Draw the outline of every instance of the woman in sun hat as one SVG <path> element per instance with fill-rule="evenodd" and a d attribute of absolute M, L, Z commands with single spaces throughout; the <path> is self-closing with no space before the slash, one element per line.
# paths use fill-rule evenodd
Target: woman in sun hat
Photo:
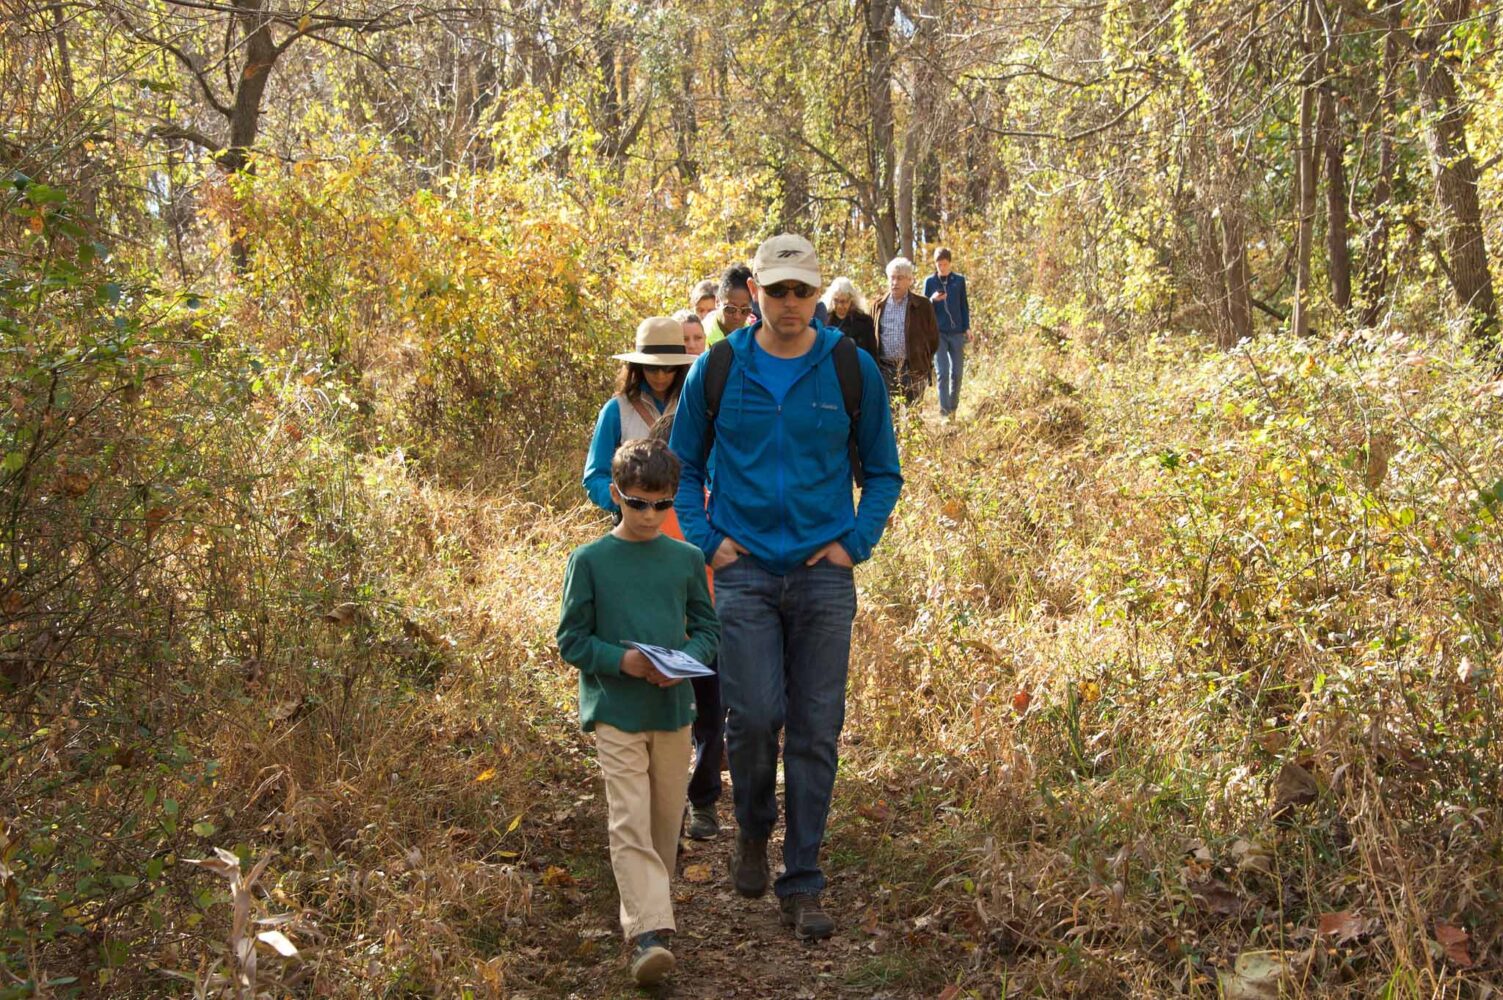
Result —
<path fill-rule="evenodd" d="M 637 327 L 634 351 L 612 356 L 622 362 L 614 396 L 606 402 L 599 413 L 584 471 L 583 484 L 591 500 L 602 509 L 614 514 L 619 510 L 610 495 L 612 459 L 618 447 L 626 441 L 648 438 L 654 423 L 662 416 L 675 411 L 688 368 L 696 359 L 686 351 L 682 324 L 672 317 L 654 316 L 643 320 Z"/>

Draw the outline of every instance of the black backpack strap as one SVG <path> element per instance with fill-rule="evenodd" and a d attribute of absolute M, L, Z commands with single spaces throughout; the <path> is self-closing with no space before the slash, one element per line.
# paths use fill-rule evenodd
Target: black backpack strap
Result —
<path fill-rule="evenodd" d="M 849 420 L 848 450 L 853 480 L 858 487 L 864 486 L 864 470 L 861 462 L 857 436 L 861 410 L 863 383 L 857 346 L 852 338 L 842 336 L 833 349 L 832 355 L 845 409 Z"/>
<path fill-rule="evenodd" d="M 721 340 L 710 349 L 703 374 L 703 383 L 706 423 L 702 461 L 707 463 L 715 442 L 716 430 L 716 420 L 734 356 L 732 347 L 728 340 Z"/>

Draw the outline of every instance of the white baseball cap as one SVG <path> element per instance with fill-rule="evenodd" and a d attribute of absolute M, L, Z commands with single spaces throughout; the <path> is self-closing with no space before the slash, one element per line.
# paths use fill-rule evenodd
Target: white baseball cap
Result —
<path fill-rule="evenodd" d="M 781 234 L 768 239 L 758 247 L 751 264 L 754 279 L 759 286 L 764 287 L 786 281 L 799 281 L 817 288 L 822 286 L 819 261 L 814 246 L 805 238 L 791 234 Z"/>

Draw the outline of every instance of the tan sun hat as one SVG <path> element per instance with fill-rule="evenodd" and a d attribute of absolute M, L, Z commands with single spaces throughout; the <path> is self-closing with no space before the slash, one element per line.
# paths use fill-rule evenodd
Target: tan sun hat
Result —
<path fill-rule="evenodd" d="M 683 366 L 692 364 L 696 358 L 688 353 L 684 341 L 682 323 L 670 317 L 654 316 L 642 320 L 636 331 L 636 351 L 613 355 L 612 359 L 652 366 Z"/>
<path fill-rule="evenodd" d="M 822 285 L 819 261 L 814 247 L 805 237 L 789 234 L 782 234 L 768 239 L 759 246 L 751 264 L 754 279 L 759 286 L 764 287 L 786 281 L 799 281 L 817 288 Z"/>

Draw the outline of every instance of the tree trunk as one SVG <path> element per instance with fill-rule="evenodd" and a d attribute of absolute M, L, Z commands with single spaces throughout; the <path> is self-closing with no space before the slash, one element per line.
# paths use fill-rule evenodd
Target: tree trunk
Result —
<path fill-rule="evenodd" d="M 933 142 L 941 55 L 936 40 L 944 14 L 942 0 L 923 0 L 910 44 L 913 87 L 913 98 L 904 138 L 904 144 L 898 179 L 899 238 L 903 255 L 912 258 L 920 245 L 919 224 L 917 213 L 921 172 L 930 154 Z"/>
<path fill-rule="evenodd" d="M 937 242 L 939 238 L 941 218 L 941 173 L 939 159 L 931 141 L 919 167 L 915 195 L 915 222 L 919 239 Z"/>
<path fill-rule="evenodd" d="M 1252 336 L 1250 289 L 1246 257 L 1246 243 L 1240 207 L 1224 201 L 1220 219 L 1221 255 L 1223 266 L 1223 277 L 1226 294 L 1226 331 L 1228 342 L 1222 346 L 1230 347 Z"/>
<path fill-rule="evenodd" d="M 896 199 L 898 242 L 898 253 L 912 260 L 915 254 L 914 231 L 914 202 L 916 163 L 919 141 L 918 131 L 922 127 L 915 114 L 910 117 L 905 133 L 901 158 L 899 162 Z"/>
<path fill-rule="evenodd" d="M 897 0 L 866 0 L 865 44 L 867 59 L 867 96 L 871 122 L 868 143 L 868 175 L 873 186 L 872 227 L 879 259 L 884 263 L 896 256 L 897 230 L 893 189 L 896 155 L 892 87 L 891 29 Z"/>
<path fill-rule="evenodd" d="M 694 100 L 694 75 L 695 55 L 693 34 L 686 34 L 683 44 L 683 64 L 680 71 L 680 91 L 675 97 L 672 119 L 677 158 L 677 168 L 683 182 L 687 185 L 694 185 L 699 175 L 699 165 L 695 155 L 699 145 L 697 113 Z"/>
<path fill-rule="evenodd" d="M 1297 217 L 1295 293 L 1291 327 L 1296 337 L 1309 334 L 1311 266 L 1318 179 L 1315 148 L 1316 82 L 1322 74 L 1324 41 L 1317 41 L 1316 34 L 1322 29 L 1316 0 L 1304 0 L 1301 45 L 1306 67 L 1302 76 L 1299 115 L 1295 152 L 1297 182 L 1295 204 Z"/>
<path fill-rule="evenodd" d="M 1326 237 L 1329 273 L 1333 303 L 1344 315 L 1351 309 L 1351 267 L 1348 243 L 1349 233 L 1347 201 L 1348 194 L 1344 163 L 1344 146 L 1334 94 L 1327 85 L 1320 90 L 1320 133 L 1325 162 L 1327 219 Z"/>
<path fill-rule="evenodd" d="M 1366 328 L 1375 325 L 1381 315 L 1389 279 L 1388 264 L 1389 245 L 1392 223 L 1390 207 L 1396 166 L 1394 134 L 1398 85 L 1398 69 L 1401 59 L 1396 11 L 1391 17 L 1391 26 L 1385 37 L 1382 60 L 1381 91 L 1378 97 L 1376 113 L 1379 164 L 1372 188 L 1370 215 L 1363 244 L 1363 262 L 1361 286 L 1363 304 L 1359 323 Z"/>
<path fill-rule="evenodd" d="M 1449 260 L 1448 271 L 1458 303 L 1470 312 L 1472 335 L 1488 351 L 1496 347 L 1497 317 L 1494 290 L 1489 268 L 1477 189 L 1478 173 L 1467 140 L 1465 107 L 1459 97 L 1450 63 L 1442 50 L 1447 31 L 1443 26 L 1424 30 L 1416 39 L 1414 65 L 1419 87 L 1423 126 L 1435 185 L 1435 198 L 1443 216 L 1441 240 Z M 1450 23 L 1467 17 L 1471 5 L 1464 0 L 1436 5 L 1430 16 Z"/>
<path fill-rule="evenodd" d="M 220 166 L 226 173 L 234 174 L 253 169 L 248 158 L 258 135 L 262 100 L 274 64 L 279 55 L 271 33 L 271 21 L 264 11 L 262 0 L 235 0 L 237 22 L 245 38 L 243 48 L 245 56 L 235 89 L 229 120 L 229 140 L 218 160 Z M 249 265 L 249 248 L 244 238 L 238 236 L 232 241 L 231 256 L 235 270 L 243 272 Z"/>
<path fill-rule="evenodd" d="M 1232 139 L 1226 138 L 1218 143 L 1217 159 L 1212 168 L 1212 195 L 1214 210 L 1207 220 L 1203 240 L 1207 247 L 1207 259 L 1212 269 L 1212 283 L 1218 306 L 1218 345 L 1226 349 L 1253 335 L 1250 287 L 1247 263 L 1245 229 L 1243 216 L 1241 171 L 1239 151 Z"/>

